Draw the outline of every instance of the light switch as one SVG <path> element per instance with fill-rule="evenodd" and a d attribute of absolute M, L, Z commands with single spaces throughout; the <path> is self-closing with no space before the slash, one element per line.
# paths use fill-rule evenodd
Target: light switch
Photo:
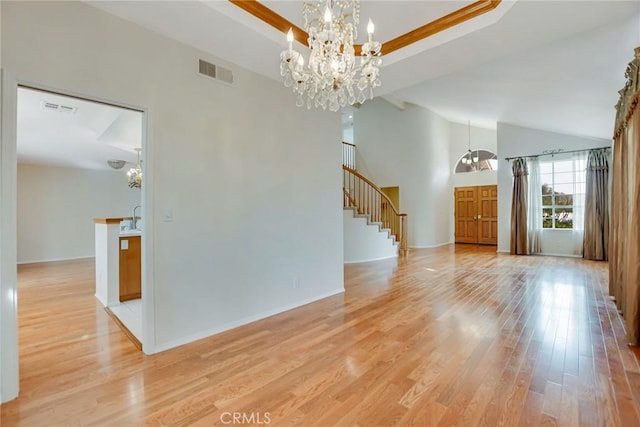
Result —
<path fill-rule="evenodd" d="M 163 220 L 166 222 L 171 222 L 173 219 L 173 214 L 171 210 L 165 210 L 163 214 Z"/>
<path fill-rule="evenodd" d="M 128 240 L 126 239 L 122 239 L 120 242 L 121 250 L 128 250 L 129 245 L 128 244 Z"/>

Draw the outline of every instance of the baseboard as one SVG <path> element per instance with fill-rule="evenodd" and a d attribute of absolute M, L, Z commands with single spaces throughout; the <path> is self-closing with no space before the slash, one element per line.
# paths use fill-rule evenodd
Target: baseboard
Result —
<path fill-rule="evenodd" d="M 344 264 L 346 265 L 351 264 L 355 264 L 372 262 L 384 260 L 393 258 L 397 258 L 399 256 L 396 254 L 393 255 L 379 258 L 357 261 L 345 261 Z"/>
<path fill-rule="evenodd" d="M 122 331 L 129 339 L 132 343 L 138 350 L 142 351 L 142 344 L 138 339 L 114 313 L 108 307 L 104 307 L 104 309 L 109 316 L 118 326 Z"/>
<path fill-rule="evenodd" d="M 583 258 L 583 255 L 568 254 L 554 253 L 538 253 L 532 255 L 547 256 L 564 257 L 579 258 Z"/>
<path fill-rule="evenodd" d="M 95 258 L 94 254 L 89 256 L 85 256 L 66 258 L 48 259 L 44 260 L 40 260 L 22 261 L 17 262 L 18 265 L 34 264 L 39 263 L 60 262 L 63 261 L 69 261 L 86 259 Z"/>
<path fill-rule="evenodd" d="M 340 288 L 320 295 L 285 306 L 280 307 L 257 314 L 253 316 L 249 316 L 223 325 L 219 327 L 213 328 L 203 331 L 156 346 L 153 353 L 158 353 L 164 351 L 183 345 L 202 339 L 257 321 L 312 303 L 344 292 L 344 288 Z"/>
<path fill-rule="evenodd" d="M 107 302 L 102 300 L 98 294 L 96 292 L 95 296 L 97 300 L 98 298 L 98 300 L 105 308 L 109 306 L 108 305 Z"/>
<path fill-rule="evenodd" d="M 583 258 L 583 256 L 581 255 L 570 254 L 550 253 L 537 253 L 533 254 L 529 254 L 527 255 L 538 256 L 547 256 L 562 257 L 579 258 Z M 498 250 L 497 253 L 504 254 L 510 254 L 510 251 L 500 250 Z"/>
<path fill-rule="evenodd" d="M 440 247 L 448 245 L 453 244 L 453 242 L 446 242 L 440 244 L 425 246 L 410 246 L 409 249 L 428 249 Z"/>

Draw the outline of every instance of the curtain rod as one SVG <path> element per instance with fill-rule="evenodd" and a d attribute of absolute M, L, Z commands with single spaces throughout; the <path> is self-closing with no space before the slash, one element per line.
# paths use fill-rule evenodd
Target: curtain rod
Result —
<path fill-rule="evenodd" d="M 579 152 L 583 152 L 592 150 L 607 149 L 611 149 L 611 147 L 609 146 L 606 146 L 602 147 L 586 149 L 575 150 L 563 151 L 556 151 L 552 152 L 533 155 L 521 156 L 510 157 L 506 157 L 505 160 L 509 161 L 518 158 L 522 157 L 527 158 L 544 156 L 551 155 L 572 153 Z"/>

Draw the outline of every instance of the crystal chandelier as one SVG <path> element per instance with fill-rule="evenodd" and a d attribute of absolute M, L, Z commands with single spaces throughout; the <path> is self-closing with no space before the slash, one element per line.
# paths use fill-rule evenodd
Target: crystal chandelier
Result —
<path fill-rule="evenodd" d="M 354 41 L 357 36 L 357 27 L 359 23 L 359 0 L 319 0 L 312 2 L 305 2 L 303 8 L 304 26 L 309 36 L 308 43 L 310 50 L 309 60 L 306 65 L 302 54 L 293 49 L 293 32 L 291 28 L 287 34 L 288 48 L 280 54 L 281 61 L 280 72 L 286 87 L 292 87 L 297 97 L 296 105 L 300 107 L 306 104 L 309 109 L 313 106 L 335 111 L 348 104 L 360 103 L 373 98 L 373 89 L 380 86 L 379 69 L 382 63 L 381 54 L 381 43 L 372 40 L 374 25 L 370 19 L 367 27 L 368 41 L 362 45 L 360 65 L 356 63 Z"/>
<path fill-rule="evenodd" d="M 137 159 L 138 157 L 137 163 L 135 167 L 129 169 L 127 173 L 128 179 L 128 184 L 130 188 L 141 188 L 142 180 L 142 173 L 140 157 L 141 148 L 135 148 L 137 155 Z"/>

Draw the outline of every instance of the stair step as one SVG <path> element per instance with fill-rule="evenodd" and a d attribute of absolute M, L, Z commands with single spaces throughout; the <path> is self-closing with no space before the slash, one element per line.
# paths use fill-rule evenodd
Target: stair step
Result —
<path fill-rule="evenodd" d="M 351 210 L 354 218 L 367 218 L 367 225 L 375 225 L 379 227 L 379 232 L 387 234 L 388 238 L 392 240 L 392 245 L 399 246 L 399 241 L 397 240 L 395 235 L 391 234 L 391 229 L 387 228 L 382 228 L 384 222 L 373 222 L 369 221 L 370 215 L 366 214 L 361 214 L 357 213 L 357 207 L 343 207 L 344 210 Z"/>

